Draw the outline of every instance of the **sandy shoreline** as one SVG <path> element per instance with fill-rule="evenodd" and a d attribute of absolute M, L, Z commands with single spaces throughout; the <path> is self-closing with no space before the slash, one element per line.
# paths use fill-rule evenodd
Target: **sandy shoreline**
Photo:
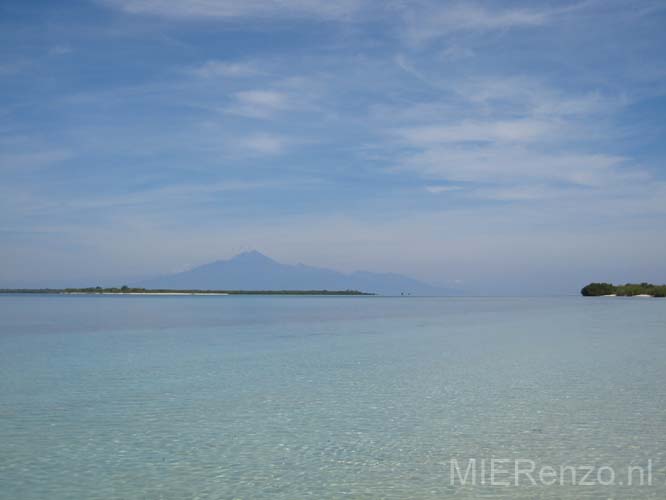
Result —
<path fill-rule="evenodd" d="M 636 297 L 637 298 L 659 298 L 655 296 L 647 294 L 637 294 L 635 295 L 621 295 L 618 297 L 630 298 Z M 609 294 L 605 295 L 601 295 L 601 297 L 617 297 L 619 296 L 616 294 Z"/>

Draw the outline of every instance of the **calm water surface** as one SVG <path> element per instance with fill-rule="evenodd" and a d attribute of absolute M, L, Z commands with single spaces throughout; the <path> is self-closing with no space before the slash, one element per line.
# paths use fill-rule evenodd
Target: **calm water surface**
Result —
<path fill-rule="evenodd" d="M 607 298 L 477 298 L 0 296 L 0 499 L 260 499 L 625 498 L 666 498 L 666 300 Z M 450 465 L 453 458 L 464 468 L 468 459 L 533 460 L 537 466 L 609 466 L 617 475 L 614 485 L 534 484 L 525 479 L 512 486 L 451 482 Z M 651 460 L 652 485 L 626 486 L 627 466 L 647 467 Z"/>

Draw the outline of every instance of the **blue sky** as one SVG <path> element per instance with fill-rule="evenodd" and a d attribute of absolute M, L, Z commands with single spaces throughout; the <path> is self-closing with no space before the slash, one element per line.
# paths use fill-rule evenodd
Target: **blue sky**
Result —
<path fill-rule="evenodd" d="M 269 0 L 94 0 L 61 2 L 3 1 L 0 13 L 0 286 L 111 284 L 184 269 L 254 248 L 288 264 L 300 262 L 342 270 L 392 271 L 476 293 L 573 293 L 590 280 L 666 282 L 666 5 L 661 1 L 488 2 Z"/>

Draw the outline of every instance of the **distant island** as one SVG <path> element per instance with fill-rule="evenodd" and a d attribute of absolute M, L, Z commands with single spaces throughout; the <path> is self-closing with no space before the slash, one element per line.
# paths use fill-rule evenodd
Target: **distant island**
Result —
<path fill-rule="evenodd" d="M 586 296 L 639 296 L 666 297 L 666 285 L 654 285 L 646 282 L 638 284 L 615 285 L 608 283 L 591 283 L 581 289 L 581 295 Z"/>
<path fill-rule="evenodd" d="M 355 295 L 416 296 L 439 296 L 462 295 L 460 291 L 440 287 L 398 274 L 361 271 L 345 272 L 299 264 L 294 265 L 281 263 L 253 249 L 226 260 L 219 260 L 196 266 L 188 270 L 166 275 L 138 278 L 120 278 L 125 287 L 100 287 L 49 289 L 39 285 L 27 285 L 30 289 L 9 289 L 9 284 L 1 284 L 0 293 L 109 294 L 211 295 Z M 106 280 L 91 280 L 86 283 L 110 283 Z M 80 284 L 75 282 L 65 282 L 64 284 Z M 53 286 L 63 286 L 59 283 Z"/>
<path fill-rule="evenodd" d="M 106 287 L 97 287 L 52 289 L 50 288 L 42 289 L 0 289 L 0 293 L 9 294 L 76 294 L 139 295 L 307 295 L 366 296 L 375 294 L 352 290 L 209 290 L 187 289 L 153 289 L 130 287 L 126 286 L 105 288 Z"/>
<path fill-rule="evenodd" d="M 198 266 L 183 272 L 126 283 L 130 286 L 156 290 L 217 290 L 221 289 L 246 290 L 362 290 L 381 295 L 410 295 L 431 296 L 454 295 L 455 291 L 434 286 L 409 277 L 393 273 L 381 273 L 362 271 L 347 273 L 300 264 L 293 265 L 281 263 L 253 249 L 226 260 L 219 260 Z"/>

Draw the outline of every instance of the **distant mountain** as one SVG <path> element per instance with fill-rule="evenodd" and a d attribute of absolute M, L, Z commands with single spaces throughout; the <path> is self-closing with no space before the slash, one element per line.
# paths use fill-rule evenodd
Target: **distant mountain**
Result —
<path fill-rule="evenodd" d="M 279 290 L 343 290 L 350 289 L 386 295 L 410 294 L 415 295 L 442 295 L 453 294 L 451 290 L 436 287 L 405 276 L 391 273 L 376 273 L 361 271 L 347 274 L 327 269 L 301 265 L 290 265 L 282 264 L 256 251 L 248 251 L 240 254 L 228 260 L 221 260 L 200 266 L 188 271 L 147 280 L 134 284 L 134 286 L 155 289 Z"/>

